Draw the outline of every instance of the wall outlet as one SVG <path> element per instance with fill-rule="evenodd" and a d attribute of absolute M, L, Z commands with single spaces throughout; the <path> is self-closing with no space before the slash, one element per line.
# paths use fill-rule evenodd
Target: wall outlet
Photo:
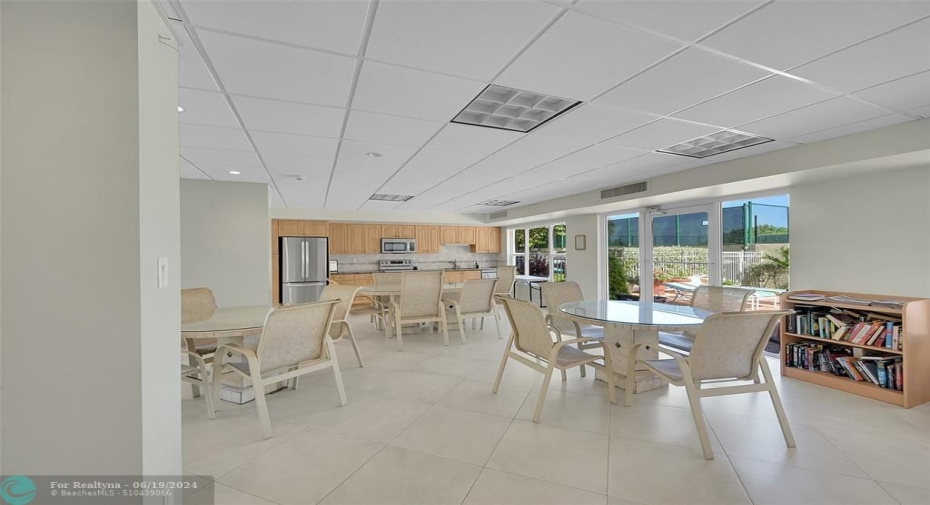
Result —
<path fill-rule="evenodd" d="M 157 286 L 159 289 L 168 287 L 169 282 L 168 259 L 166 258 L 158 258 L 157 263 Z"/>

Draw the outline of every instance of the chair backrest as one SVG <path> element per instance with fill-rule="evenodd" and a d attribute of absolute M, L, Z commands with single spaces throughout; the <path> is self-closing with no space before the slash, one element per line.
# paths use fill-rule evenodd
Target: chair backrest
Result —
<path fill-rule="evenodd" d="M 548 359 L 552 348 L 555 343 L 545 319 L 545 315 L 540 308 L 530 302 L 509 298 L 502 298 L 501 301 L 504 305 L 514 336 L 514 342 L 517 349 L 523 352 Z"/>
<path fill-rule="evenodd" d="M 331 284 L 324 287 L 320 297 L 320 301 L 338 300 L 333 316 L 333 321 L 340 321 L 347 320 L 354 299 L 361 286 Z M 337 339 L 341 337 L 345 329 L 343 325 L 333 325 L 330 330 L 330 334 L 333 339 Z"/>
<path fill-rule="evenodd" d="M 402 272 L 378 272 L 373 274 L 374 282 L 376 286 L 393 285 L 400 285 L 401 283 Z"/>
<path fill-rule="evenodd" d="M 441 305 L 441 298 L 443 281 L 442 279 L 443 271 L 408 271 L 401 274 L 401 296 L 400 300 L 401 318 L 439 316 L 444 314 L 444 309 Z"/>
<path fill-rule="evenodd" d="M 494 303 L 494 291 L 498 283 L 498 279 L 478 279 L 466 281 L 463 285 L 459 301 L 460 303 L 460 309 L 462 313 L 487 313 L 493 311 Z"/>
<path fill-rule="evenodd" d="M 696 288 L 691 297 L 690 306 L 714 312 L 733 312 L 745 310 L 749 298 L 754 292 L 754 290 L 743 288 L 700 285 Z"/>
<path fill-rule="evenodd" d="M 182 323 L 187 323 L 209 319 L 213 314 L 217 307 L 213 293 L 209 288 L 204 287 L 200 288 L 181 289 L 181 315 Z"/>
<path fill-rule="evenodd" d="M 540 287 L 543 299 L 548 307 L 552 325 L 561 331 L 575 333 L 575 327 L 573 322 L 561 315 L 558 306 L 564 303 L 572 302 L 583 301 L 583 294 L 578 283 L 573 281 L 567 281 L 563 282 L 548 282 L 540 283 Z"/>
<path fill-rule="evenodd" d="M 515 266 L 496 267 L 498 282 L 495 290 L 495 294 L 509 294 L 513 292 L 513 287 L 515 282 L 516 270 Z"/>
<path fill-rule="evenodd" d="M 706 319 L 696 334 L 694 344 L 688 358 L 694 380 L 702 380 L 750 377 L 767 342 L 780 318 L 791 311 L 748 311 L 746 312 L 724 312 L 713 314 Z"/>
<path fill-rule="evenodd" d="M 321 358 L 323 354 L 324 337 L 329 330 L 338 299 L 274 309 L 268 313 L 258 345 L 257 354 L 262 372 L 274 370 Z"/>

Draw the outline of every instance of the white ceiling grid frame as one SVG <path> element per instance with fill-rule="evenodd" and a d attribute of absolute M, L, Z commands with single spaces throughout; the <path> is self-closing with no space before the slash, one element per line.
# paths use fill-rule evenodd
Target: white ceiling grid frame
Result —
<path fill-rule="evenodd" d="M 273 177 L 277 178 L 282 175 L 289 175 L 294 176 L 311 174 L 319 174 L 328 176 L 332 169 L 332 160 L 328 158 L 275 154 L 265 154 L 263 158 Z"/>
<path fill-rule="evenodd" d="M 230 128 L 238 128 L 235 117 L 222 94 L 218 92 L 186 88 L 179 88 L 178 104 L 184 109 L 184 113 L 179 113 L 179 123 L 184 124 L 189 124 Z"/>
<path fill-rule="evenodd" d="M 234 151 L 211 149 L 188 147 L 180 147 L 180 155 L 191 163 L 196 166 L 202 164 L 210 164 L 256 168 L 262 168 L 264 165 L 256 152 Z"/>
<path fill-rule="evenodd" d="M 368 112 L 356 109 L 349 112 L 344 138 L 348 139 L 386 144 L 410 146 L 422 146 L 446 123 L 405 117 Z"/>
<path fill-rule="evenodd" d="M 861 121 L 887 115 L 887 110 L 851 99 L 844 96 L 831 99 L 771 116 L 735 127 L 739 131 L 748 132 L 773 139 L 782 140 Z M 802 129 L 798 130 L 797 125 L 803 125 Z"/>
<path fill-rule="evenodd" d="M 601 107 L 595 104 L 587 103 L 568 111 L 556 121 L 544 125 L 533 131 L 530 136 L 554 138 L 592 143 L 596 143 L 657 120 L 659 116 L 636 111 L 629 111 L 611 108 Z"/>
<path fill-rule="evenodd" d="M 318 105 L 255 97 L 232 94 L 231 98 L 244 122 L 247 130 L 336 138 L 341 130 L 344 111 L 341 107 L 322 106 Z"/>
<path fill-rule="evenodd" d="M 253 150 L 243 130 L 239 128 L 228 128 L 180 123 L 179 130 L 180 146 L 223 150 L 252 152 Z"/>
<path fill-rule="evenodd" d="M 900 111 L 908 111 L 930 105 L 930 71 L 925 71 L 855 92 L 853 96 Z"/>
<path fill-rule="evenodd" d="M 723 128 L 669 118 L 663 118 L 603 141 L 600 145 L 615 146 L 652 151 L 716 132 Z"/>
<path fill-rule="evenodd" d="M 190 36 L 184 23 L 172 21 L 172 27 L 178 39 L 179 51 L 179 84 L 181 87 L 220 92 L 214 77 L 207 67 L 199 51 Z"/>
<path fill-rule="evenodd" d="M 894 113 L 888 115 L 862 121 L 803 135 L 788 138 L 786 141 L 800 143 L 810 143 L 828 139 L 892 125 L 912 120 L 913 118 L 899 114 Z"/>
<path fill-rule="evenodd" d="M 179 170 L 182 179 L 191 179 L 212 180 L 212 178 L 207 174 L 194 165 L 189 162 L 181 156 L 179 156 Z"/>

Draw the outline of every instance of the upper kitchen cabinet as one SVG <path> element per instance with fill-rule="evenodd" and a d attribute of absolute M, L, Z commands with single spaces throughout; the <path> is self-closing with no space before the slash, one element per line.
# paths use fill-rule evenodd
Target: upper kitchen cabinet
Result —
<path fill-rule="evenodd" d="M 382 229 L 381 225 L 366 224 L 365 227 L 365 254 L 381 254 L 381 247 Z"/>
<path fill-rule="evenodd" d="M 415 226 L 411 225 L 382 225 L 381 229 L 382 231 L 382 238 L 416 238 Z"/>
<path fill-rule="evenodd" d="M 476 244 L 476 227 L 458 227 L 457 236 L 457 243 L 462 244 L 470 244 L 468 245 Z"/>
<path fill-rule="evenodd" d="M 416 226 L 415 228 L 418 249 L 418 253 L 422 254 L 433 253 L 439 253 L 441 243 L 440 236 L 441 234 L 439 226 Z"/>
<path fill-rule="evenodd" d="M 344 223 L 332 223 L 329 228 L 329 250 L 330 254 L 349 254 L 349 225 Z"/>
<path fill-rule="evenodd" d="M 367 241 L 366 238 L 366 225 L 362 224 L 350 224 L 348 227 L 348 247 L 347 249 L 349 254 L 365 254 Z"/>
<path fill-rule="evenodd" d="M 501 233 L 499 227 L 479 227 L 476 232 L 477 238 L 476 243 L 474 248 L 474 252 L 481 253 L 501 253 Z"/>
<path fill-rule="evenodd" d="M 457 233 L 458 229 L 457 227 L 449 226 L 440 226 L 441 240 L 441 245 L 449 244 L 453 244 L 457 243 L 458 237 Z"/>
<path fill-rule="evenodd" d="M 278 236 L 292 236 L 315 237 L 326 237 L 328 233 L 329 222 L 324 221 L 296 220 L 276 220 L 278 228 Z"/>
<path fill-rule="evenodd" d="M 502 236 L 500 227 L 489 227 L 489 233 L 490 243 L 488 253 L 500 253 L 502 250 Z"/>

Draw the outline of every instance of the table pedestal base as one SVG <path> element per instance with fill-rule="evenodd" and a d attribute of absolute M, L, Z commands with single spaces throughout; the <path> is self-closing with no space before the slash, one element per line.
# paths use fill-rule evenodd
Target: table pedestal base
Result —
<path fill-rule="evenodd" d="M 634 330 L 628 327 L 613 325 L 606 325 L 605 330 L 605 340 L 610 351 L 613 367 L 617 377 L 615 383 L 618 388 L 625 389 L 626 368 L 630 349 L 636 344 L 642 343 L 647 345 L 639 348 L 637 359 L 658 359 L 658 335 L 656 330 Z M 636 373 L 634 395 L 667 386 L 669 382 L 656 375 L 646 371 L 644 367 L 638 367 Z M 595 378 L 606 382 L 605 372 L 596 369 Z"/>

